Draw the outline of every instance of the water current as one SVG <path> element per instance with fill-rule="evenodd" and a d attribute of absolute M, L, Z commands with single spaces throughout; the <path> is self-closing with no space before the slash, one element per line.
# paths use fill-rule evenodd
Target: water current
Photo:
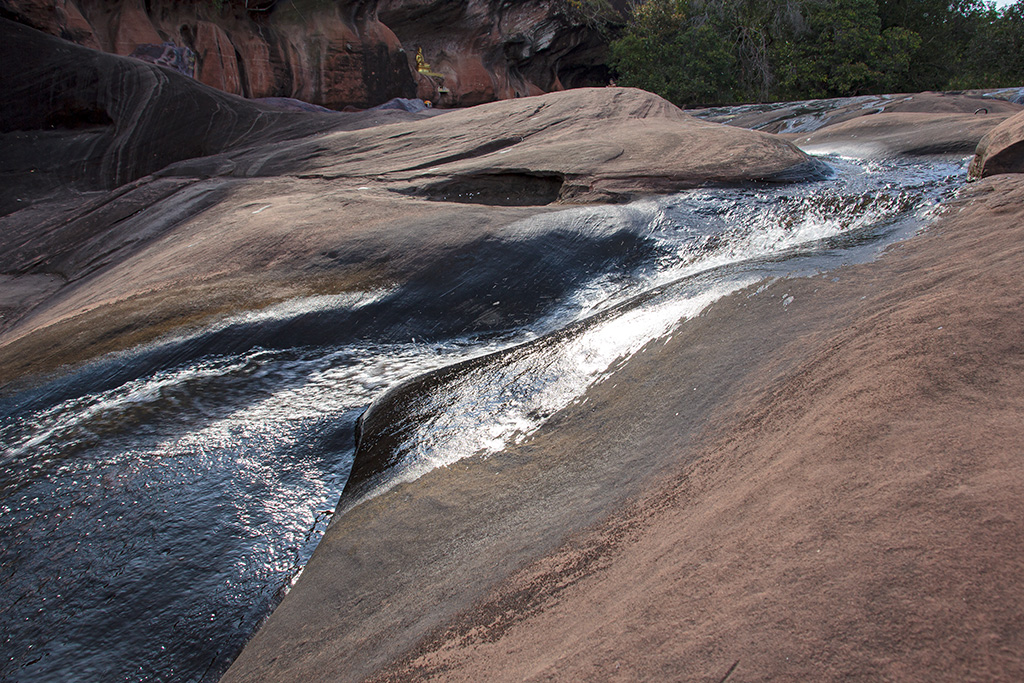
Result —
<path fill-rule="evenodd" d="M 170 339 L 106 359 L 39 386 L 0 397 L 0 679 L 16 681 L 217 680 L 289 586 L 318 543 L 353 472 L 338 515 L 364 498 L 466 457 L 484 457 L 532 434 L 556 411 L 585 398 L 585 390 L 646 344 L 667 336 L 717 299 L 740 290 L 753 297 L 771 279 L 808 275 L 871 259 L 886 246 L 919 230 L 963 181 L 963 160 L 871 161 L 825 157 L 835 175 L 813 183 L 728 189 L 701 189 L 620 206 L 572 208 L 528 219 L 394 290 L 303 299 L 223 320 L 197 334 Z M 354 465 L 356 419 L 373 404 L 363 422 L 363 440 L 384 444 L 384 457 Z M 396 411 L 394 396 L 413 396 Z"/>

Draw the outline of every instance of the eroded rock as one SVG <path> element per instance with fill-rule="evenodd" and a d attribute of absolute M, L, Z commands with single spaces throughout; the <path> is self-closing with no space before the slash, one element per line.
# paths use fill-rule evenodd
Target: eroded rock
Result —
<path fill-rule="evenodd" d="M 858 117 L 825 127 L 808 135 L 793 135 L 788 137 L 803 149 L 812 152 L 848 154 L 852 156 L 876 156 L 952 154 L 969 155 L 985 135 L 1009 117 L 1009 114 L 982 114 L 907 112 L 894 112 Z"/>
<path fill-rule="evenodd" d="M 0 0 L 5 15 L 35 28 L 95 48 L 123 55 L 131 54 L 138 45 L 168 42 L 197 52 L 197 79 L 210 86 L 249 97 L 292 97 L 336 109 L 369 107 L 396 97 L 418 97 L 453 107 L 608 81 L 604 44 L 597 31 L 572 13 L 569 3 L 553 0 L 510 3 L 497 0 L 344 0 L 336 3 L 274 2 L 177 3 L 172 0 L 60 0 L 55 4 L 38 0 Z M 435 70 L 430 75 L 418 72 L 412 56 L 421 47 Z"/>
<path fill-rule="evenodd" d="M 429 263 L 442 263 L 449 253 L 506 230 L 516 221 L 577 203 L 614 201 L 712 183 L 811 178 L 819 167 L 793 145 L 777 137 L 696 120 L 654 94 L 623 88 L 580 89 L 442 113 L 390 110 L 355 113 L 289 112 L 222 93 L 162 67 L 89 50 L 2 20 L 1 58 L 25 53 L 21 70 L 3 72 L 3 86 L 10 95 L 0 107 L 3 187 L 0 200 L 0 272 L 14 277 L 23 303 L 7 302 L 0 340 L 0 368 L 10 378 L 124 348 L 225 312 L 256 308 L 291 297 L 401 285 Z"/>
<path fill-rule="evenodd" d="M 979 143 L 969 169 L 970 177 L 978 178 L 1007 173 L 1024 173 L 1024 111 L 1007 119 L 988 133 Z"/>

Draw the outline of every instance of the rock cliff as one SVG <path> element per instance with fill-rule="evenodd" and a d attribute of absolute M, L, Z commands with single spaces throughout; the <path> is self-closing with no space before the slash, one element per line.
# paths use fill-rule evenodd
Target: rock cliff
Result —
<path fill-rule="evenodd" d="M 512 3 L 493 0 L 210 0 L 206 2 L 171 0 L 0 0 L 0 15 L 90 48 L 130 56 L 138 47 L 169 43 L 195 54 L 195 79 L 226 92 L 252 98 L 290 97 L 336 109 L 370 107 L 395 97 L 419 97 L 450 106 L 460 106 L 606 82 L 602 54 L 604 44 L 597 29 L 565 0 L 534 0 Z M 414 56 L 421 48 L 425 64 L 418 68 Z"/>

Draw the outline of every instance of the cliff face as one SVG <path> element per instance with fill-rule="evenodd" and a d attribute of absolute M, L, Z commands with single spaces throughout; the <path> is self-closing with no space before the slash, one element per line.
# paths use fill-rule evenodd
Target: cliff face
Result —
<path fill-rule="evenodd" d="M 172 43 L 195 54 L 194 78 L 226 92 L 250 97 L 290 97 L 333 108 L 373 106 L 394 97 L 421 97 L 449 106 L 465 106 L 605 81 L 600 35 L 564 0 L 533 0 L 511 3 L 500 0 L 112 0 L 0 0 L 0 15 L 91 48 L 128 56 L 140 46 Z M 420 47 L 429 69 L 418 70 L 414 55 Z"/>

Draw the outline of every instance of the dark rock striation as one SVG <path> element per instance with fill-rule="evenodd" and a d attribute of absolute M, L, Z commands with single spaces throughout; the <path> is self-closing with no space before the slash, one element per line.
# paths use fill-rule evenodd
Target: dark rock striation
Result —
<path fill-rule="evenodd" d="M 333 118 L 288 114 L 201 85 L 174 71 L 80 47 L 0 18 L 0 61 L 18 68 L 5 68 L 0 76 L 3 99 L 0 103 L 0 133 L 4 150 L 3 175 L 5 190 L 0 199 L 0 214 L 6 214 L 51 192 L 111 190 L 180 160 L 206 156 L 249 145 L 303 136 L 331 125 Z"/>
<path fill-rule="evenodd" d="M 399 285 L 452 252 L 502 231 L 517 220 L 572 203 L 614 201 L 712 183 L 807 179 L 822 169 L 790 143 L 773 136 L 699 121 L 649 92 L 615 88 L 582 89 L 494 103 L 445 113 L 378 110 L 355 113 L 284 111 L 278 103 L 256 103 L 209 88 L 173 70 L 84 48 L 0 19 L 2 58 L 12 61 L 24 53 L 19 70 L 4 70 L 0 174 L 6 181 L 0 196 L 0 272 L 6 279 L 0 326 L 0 361 L 5 379 L 122 349 L 227 311 L 256 308 L 291 297 Z"/>
<path fill-rule="evenodd" d="M 606 47 L 598 32 L 564 0 L 535 0 L 513 3 L 491 0 L 345 0 L 337 3 L 314 0 L 270 0 L 263 2 L 190 3 L 177 0 L 61 0 L 55 4 L 38 0 L 0 0 L 0 15 L 91 48 L 123 55 L 165 43 L 190 50 L 195 56 L 195 78 L 222 91 L 253 98 L 290 97 L 336 109 L 372 106 L 396 97 L 420 97 L 451 106 L 463 106 L 608 81 L 604 53 Z M 434 75 L 421 74 L 412 56 L 421 47 Z"/>

